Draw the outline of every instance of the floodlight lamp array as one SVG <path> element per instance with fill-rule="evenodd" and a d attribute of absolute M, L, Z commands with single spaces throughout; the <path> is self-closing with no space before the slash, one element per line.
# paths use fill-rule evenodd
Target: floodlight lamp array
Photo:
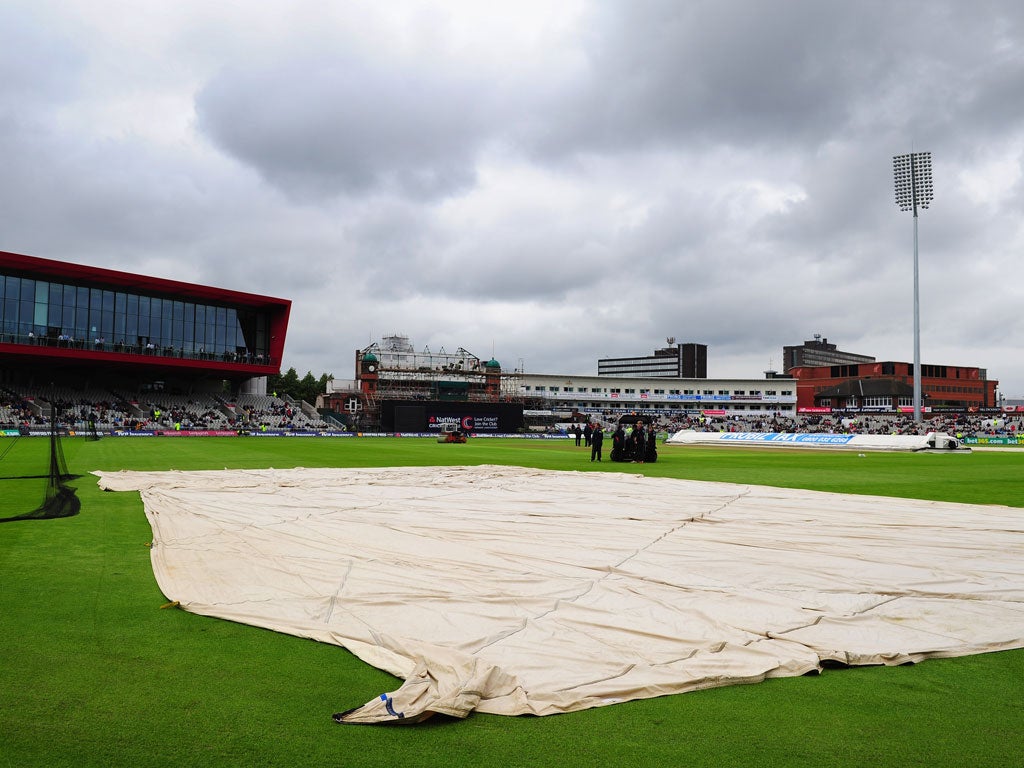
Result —
<path fill-rule="evenodd" d="M 895 201 L 902 211 L 912 210 L 916 212 L 917 208 L 928 208 L 933 196 L 931 152 L 924 152 L 893 156 L 893 165 L 895 188 Z"/>

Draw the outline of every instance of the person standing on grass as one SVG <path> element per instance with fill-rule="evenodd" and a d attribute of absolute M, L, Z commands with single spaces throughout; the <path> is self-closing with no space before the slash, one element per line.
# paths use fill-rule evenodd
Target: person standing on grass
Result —
<path fill-rule="evenodd" d="M 603 429 L 599 424 L 595 423 L 592 429 L 590 444 L 592 449 L 591 456 L 591 461 L 596 461 L 601 462 L 602 458 L 603 435 Z"/>
<path fill-rule="evenodd" d="M 645 448 L 645 454 L 644 459 L 645 463 L 653 463 L 657 461 L 657 430 L 653 424 L 651 424 L 648 430 L 647 440 Z"/>
<path fill-rule="evenodd" d="M 610 457 L 611 461 L 616 462 L 621 462 L 626 460 L 624 456 L 626 445 L 626 437 L 624 429 L 620 422 L 612 436 L 612 447 Z"/>
<path fill-rule="evenodd" d="M 644 463 L 646 448 L 646 435 L 642 421 L 637 421 L 633 430 L 629 436 L 627 452 L 628 459 L 635 463 Z"/>

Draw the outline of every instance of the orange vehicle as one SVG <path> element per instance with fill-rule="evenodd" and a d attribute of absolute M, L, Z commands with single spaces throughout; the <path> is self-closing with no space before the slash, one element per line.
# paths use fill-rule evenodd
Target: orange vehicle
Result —
<path fill-rule="evenodd" d="M 467 434 L 456 428 L 446 429 L 445 432 L 436 440 L 440 443 L 467 443 Z"/>

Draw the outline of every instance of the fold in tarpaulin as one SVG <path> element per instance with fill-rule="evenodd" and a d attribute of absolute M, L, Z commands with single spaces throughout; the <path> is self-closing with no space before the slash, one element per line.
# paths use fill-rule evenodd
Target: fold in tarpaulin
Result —
<path fill-rule="evenodd" d="M 336 718 L 343 722 L 415 722 L 434 712 L 463 718 L 474 710 L 505 715 L 562 713 L 624 701 L 817 671 L 824 660 L 852 664 L 887 664 L 1024 647 L 1024 514 L 1020 509 L 814 492 L 595 472 L 559 472 L 512 467 L 482 466 L 186 472 L 97 472 L 104 490 L 139 490 L 154 534 L 151 558 L 160 589 L 183 609 L 340 645 L 405 682 Z"/>

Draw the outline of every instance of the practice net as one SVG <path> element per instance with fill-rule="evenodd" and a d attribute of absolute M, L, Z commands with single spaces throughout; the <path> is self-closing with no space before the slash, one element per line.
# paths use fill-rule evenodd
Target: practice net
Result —
<path fill-rule="evenodd" d="M 45 471 L 41 462 L 37 463 L 38 452 L 32 449 L 24 450 L 27 441 L 34 442 L 39 438 L 27 437 L 21 434 L 7 438 L 8 442 L 0 453 L 0 478 L 7 490 L 0 505 L 0 522 L 61 518 L 73 516 L 79 513 L 81 504 L 74 489 L 66 484 L 75 477 L 68 472 L 61 442 L 61 429 L 58 409 L 54 404 L 51 413 Z M 24 489 L 33 485 L 33 481 L 39 481 L 42 486 L 39 490 L 42 500 L 34 509 L 23 511 L 16 509 L 26 494 L 13 492 L 17 488 Z M 10 468 L 14 472 L 4 473 L 4 467 Z"/>

